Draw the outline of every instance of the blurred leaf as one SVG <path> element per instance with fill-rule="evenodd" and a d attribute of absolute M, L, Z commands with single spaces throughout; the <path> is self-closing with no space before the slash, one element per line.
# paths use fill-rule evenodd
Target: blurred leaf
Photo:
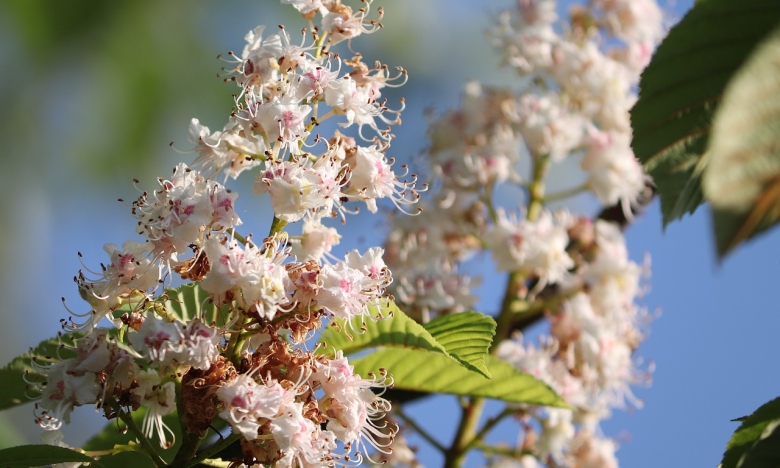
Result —
<path fill-rule="evenodd" d="M 636 155 L 656 182 L 660 196 L 664 225 L 694 211 L 702 201 L 699 177 L 706 162 L 702 158 L 710 133 L 711 122 L 728 82 L 756 45 L 777 24 L 780 17 L 780 3 L 775 0 L 748 0 L 737 2 L 730 0 L 710 0 L 697 3 L 673 29 L 659 47 L 641 77 L 639 99 L 631 111 L 633 134 L 632 146 Z"/>
<path fill-rule="evenodd" d="M 151 459 L 147 456 L 145 454 L 133 451 L 126 451 L 111 455 L 100 457 L 99 461 L 106 467 L 115 468 L 155 468 L 155 466 Z"/>
<path fill-rule="evenodd" d="M 468 369 L 439 353 L 407 348 L 383 348 L 353 362 L 355 373 L 365 376 L 372 372 L 377 373 L 381 367 L 391 372 L 394 382 L 394 388 L 419 391 L 489 398 L 511 402 L 563 407 L 569 407 L 561 397 L 545 383 L 528 374 L 522 373 L 509 364 L 491 355 L 486 356 L 486 366 L 493 379 L 489 379 Z"/>
<path fill-rule="evenodd" d="M 122 1 L 96 2 L 89 0 L 71 0 L 67 2 L 52 2 L 45 0 L 8 0 L 2 3 L 2 10 L 14 27 L 20 40 L 39 61 L 41 66 L 53 59 L 58 59 L 58 51 L 72 46 L 76 42 L 87 38 L 97 30 L 105 28 L 112 15 L 121 7 Z"/>
<path fill-rule="evenodd" d="M 729 83 L 714 122 L 707 155 L 707 164 L 702 180 L 705 196 L 712 206 L 718 253 L 722 256 L 746 239 L 776 223 L 780 217 L 780 28 L 776 28 L 755 50 L 749 59 Z"/>
<path fill-rule="evenodd" d="M 485 359 L 495 334 L 496 324 L 492 317 L 473 311 L 460 313 L 445 315 L 429 322 L 423 326 L 446 350 L 452 356 L 473 371 L 477 371 L 486 377 L 492 378 L 485 364 Z"/>
<path fill-rule="evenodd" d="M 768 426 L 771 432 L 777 424 L 780 423 L 780 397 L 761 406 L 753 413 L 749 416 L 743 419 L 742 423 L 732 436 L 727 445 L 727 449 L 723 457 L 720 468 L 735 468 L 740 467 L 743 459 L 746 459 L 746 455 L 754 446 L 756 442 L 769 435 L 764 433 Z M 772 465 L 753 465 L 756 466 L 767 466 L 778 467 L 777 463 Z M 780 445 L 775 445 L 776 450 Z M 772 441 L 777 440 L 773 437 Z"/>
<path fill-rule="evenodd" d="M 8 412 L 4 414 L 0 414 L 0 449 L 6 448 L 23 444 L 27 441 L 23 434 L 18 430 L 18 421 L 9 416 Z"/>
<path fill-rule="evenodd" d="M 448 359 L 452 359 L 442 345 L 422 326 L 402 312 L 395 303 L 389 302 L 387 306 L 383 306 L 379 309 L 373 308 L 372 314 L 375 318 L 380 312 L 383 318 L 373 320 L 362 317 L 354 317 L 350 324 L 344 320 L 338 319 L 321 334 L 320 342 L 327 344 L 327 347 L 321 347 L 319 352 L 333 354 L 334 349 L 343 351 L 347 355 L 369 348 L 380 346 L 393 346 L 418 349 L 439 353 Z"/>
<path fill-rule="evenodd" d="M 68 448 L 41 444 L 39 445 L 27 445 L 9 448 L 0 450 L 0 460 L 3 468 L 18 468 L 39 467 L 57 463 L 76 462 L 91 463 L 91 466 L 102 467 L 102 464 L 93 460 L 92 458 Z"/>
<path fill-rule="evenodd" d="M 35 358 L 36 365 L 43 366 L 66 359 L 75 357 L 75 352 L 66 346 L 74 347 L 77 338 L 84 335 L 79 333 L 70 333 L 44 341 L 24 355 L 16 357 L 7 365 L 0 370 L 0 409 L 5 409 L 30 402 L 40 394 L 39 390 L 28 385 L 26 381 L 43 383 L 47 379 L 30 363 Z"/>
<path fill-rule="evenodd" d="M 200 287 L 199 283 L 189 283 L 174 289 L 167 289 L 164 294 L 168 299 L 162 304 L 168 312 L 172 313 L 181 320 L 187 322 L 192 320 L 196 317 L 201 317 L 203 323 L 209 325 L 213 323 L 219 326 L 223 326 L 229 321 L 230 315 L 230 306 L 216 307 L 210 300 L 210 295 Z"/>

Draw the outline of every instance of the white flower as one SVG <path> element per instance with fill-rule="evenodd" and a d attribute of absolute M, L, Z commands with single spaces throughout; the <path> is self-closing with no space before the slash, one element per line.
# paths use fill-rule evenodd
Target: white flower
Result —
<path fill-rule="evenodd" d="M 591 142 L 587 153 L 581 162 L 582 169 L 588 173 L 587 185 L 595 193 L 600 202 L 608 206 L 622 204 L 625 210 L 630 214 L 630 206 L 640 195 L 644 190 L 649 178 L 644 172 L 641 165 L 634 156 L 630 146 L 630 134 L 614 132 L 602 132 L 594 131 L 590 138 Z"/>
<path fill-rule="evenodd" d="M 124 243 L 122 250 L 113 244 L 105 244 L 104 249 L 109 256 L 111 261 L 108 265 L 101 265 L 101 272 L 88 271 L 99 278 L 88 278 L 81 270 L 77 277 L 77 282 L 82 295 L 94 309 L 86 314 L 73 314 L 78 317 L 90 317 L 80 327 L 88 330 L 95 326 L 102 318 L 119 306 L 132 300 L 139 302 L 147 297 L 148 293 L 157 286 L 160 274 L 160 267 L 154 264 L 147 256 L 152 248 L 151 244 L 140 244 L 131 240 Z"/>
<path fill-rule="evenodd" d="M 340 262 L 333 266 L 327 264 L 323 266 L 320 273 L 321 287 L 316 297 L 317 305 L 326 308 L 336 317 L 348 320 L 355 316 L 367 314 L 367 305 L 374 297 L 363 292 L 370 286 L 370 281 L 362 271 L 349 267 L 345 262 Z"/>
<path fill-rule="evenodd" d="M 533 155 L 540 156 L 548 155 L 554 162 L 560 162 L 576 148 L 582 144 L 586 122 L 580 114 L 572 113 L 561 104 L 559 96 L 552 93 L 543 94 L 525 93 L 520 98 L 518 104 L 518 111 L 521 121 L 520 131 L 529 149 Z"/>
<path fill-rule="evenodd" d="M 151 195 L 144 193 L 133 205 L 133 213 L 139 220 L 137 229 L 138 233 L 146 236 L 153 246 L 153 256 L 168 260 L 176 260 L 178 255 L 187 252 L 190 245 L 200 243 L 204 233 L 215 229 L 221 231 L 240 224 L 240 220 L 233 210 L 233 203 L 237 195 L 224 192 L 224 188 L 216 182 L 208 181 L 197 172 L 180 163 L 174 170 L 174 174 L 171 180 L 159 180 L 161 189 Z"/>
<path fill-rule="evenodd" d="M 279 143 L 281 147 L 288 148 L 292 154 L 300 154 L 298 142 L 305 140 L 309 133 L 306 129 L 306 118 L 311 112 L 312 108 L 308 105 L 299 105 L 299 97 L 290 95 L 280 98 L 276 97 L 270 102 L 264 103 L 258 106 L 255 111 L 254 122 L 259 126 L 258 131 L 262 133 L 266 139 L 266 144 L 270 147 Z"/>
<path fill-rule="evenodd" d="M 48 430 L 41 434 L 40 439 L 44 444 L 66 448 L 72 448 L 63 442 L 64 436 L 60 430 Z M 51 465 L 51 468 L 77 468 L 83 465 L 79 462 L 67 462 L 65 463 L 56 463 Z"/>
<path fill-rule="evenodd" d="M 88 335 L 79 340 L 76 348 L 77 356 L 71 371 L 74 375 L 82 375 L 86 372 L 98 373 L 104 370 L 109 363 L 111 358 L 111 352 L 108 347 L 107 338 L 108 329 L 104 329 L 96 328 Z"/>
<path fill-rule="evenodd" d="M 52 364 L 49 368 L 44 371 L 47 377 L 46 384 L 42 391 L 41 400 L 36 406 L 36 421 L 43 429 L 54 430 L 61 428 L 62 422 L 70 423 L 70 414 L 75 406 L 80 406 L 86 404 L 95 403 L 100 392 L 100 386 L 95 373 L 86 372 L 78 377 L 71 372 L 77 360 L 71 359 Z"/>
<path fill-rule="evenodd" d="M 300 12 L 305 15 L 318 11 L 324 8 L 323 5 L 322 0 L 282 0 L 282 3 L 291 5 Z"/>
<path fill-rule="evenodd" d="M 498 221 L 489 235 L 493 256 L 499 270 L 508 271 L 518 271 L 539 276 L 541 288 L 547 284 L 559 282 L 568 278 L 568 270 L 574 266 L 574 262 L 565 250 L 569 241 L 567 231 L 569 220 L 568 213 L 560 212 L 554 216 L 548 211 L 542 211 L 536 221 L 519 220 L 500 211 Z"/>
<path fill-rule="evenodd" d="M 223 171 L 227 177 L 237 178 L 239 174 L 260 164 L 260 157 L 267 149 L 264 140 L 255 138 L 245 138 L 238 134 L 241 129 L 235 122 L 231 122 L 226 125 L 225 131 L 210 133 L 209 128 L 201 125 L 198 119 L 194 118 L 190 122 L 189 139 L 195 145 L 195 149 L 199 154 L 193 165 L 201 167 L 205 174 Z"/>
<path fill-rule="evenodd" d="M 390 198 L 396 206 L 403 211 L 405 205 L 410 205 L 418 202 L 419 196 L 415 190 L 416 177 L 412 176 L 412 180 L 400 182 L 392 169 L 393 160 L 387 161 L 384 154 L 374 146 L 369 147 L 358 147 L 354 155 L 346 159 L 352 172 L 348 187 L 344 189 L 344 194 L 356 199 L 364 201 L 369 210 L 373 213 L 377 211 L 376 200 L 382 198 Z"/>
<path fill-rule="evenodd" d="M 274 212 L 278 218 L 288 222 L 295 222 L 300 220 L 308 213 L 312 213 L 322 208 L 332 204 L 332 199 L 326 198 L 322 192 L 322 179 L 316 171 L 295 162 L 276 162 L 268 161 L 266 165 L 266 170 L 258 176 L 254 186 L 255 193 L 262 193 L 269 192 Z"/>
<path fill-rule="evenodd" d="M 541 420 L 542 430 L 536 445 L 540 458 L 545 459 L 548 455 L 558 462 L 562 462 L 565 449 L 568 447 L 575 433 L 575 429 L 572 423 L 572 411 L 567 409 L 547 408 L 548 417 Z"/>
<path fill-rule="evenodd" d="M 348 76 L 344 77 L 330 82 L 325 90 L 325 99 L 327 104 L 332 107 L 336 114 L 345 116 L 348 121 L 338 124 L 345 128 L 355 124 L 359 126 L 359 134 L 362 136 L 362 126 L 367 125 L 378 134 L 381 134 L 375 119 L 379 119 L 388 124 L 396 122 L 387 120 L 382 114 L 383 109 L 371 94 L 371 88 L 357 86 L 356 82 Z"/>
<path fill-rule="evenodd" d="M 313 260 L 320 262 L 325 255 L 330 253 L 333 247 L 339 243 L 341 237 L 338 233 L 337 229 L 324 226 L 319 219 L 305 219 L 303 224 L 302 235 L 298 237 L 293 237 L 290 239 L 291 249 L 291 254 L 302 261 Z"/>
<path fill-rule="evenodd" d="M 269 385 L 260 385 L 250 376 L 243 373 L 216 390 L 216 394 L 220 401 L 223 409 L 218 415 L 226 421 L 247 440 L 255 440 L 259 435 L 259 429 L 267 420 L 276 416 L 284 402 L 284 390 L 275 380 Z"/>
<path fill-rule="evenodd" d="M 207 275 L 201 282 L 201 287 L 212 295 L 216 304 L 223 304 L 229 299 L 238 300 L 238 305 L 246 310 L 252 309 L 261 316 L 270 320 L 289 302 L 290 296 L 287 291 L 292 287 L 286 270 L 282 264 L 289 254 L 289 249 L 282 247 L 279 241 L 268 241 L 260 247 L 249 242 L 243 248 L 236 240 L 228 238 L 222 240 L 212 237 L 207 240 L 204 247 L 211 269 Z"/>

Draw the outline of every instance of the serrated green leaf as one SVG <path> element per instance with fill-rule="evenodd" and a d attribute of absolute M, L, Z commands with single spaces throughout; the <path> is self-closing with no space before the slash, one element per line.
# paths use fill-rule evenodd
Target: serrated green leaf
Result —
<path fill-rule="evenodd" d="M 201 317 L 202 321 L 207 324 L 215 323 L 217 326 L 221 326 L 228 322 L 230 317 L 230 310 L 229 306 L 217 307 L 209 301 L 210 295 L 200 287 L 199 283 L 189 283 L 174 289 L 167 289 L 163 295 L 168 298 L 163 304 L 166 310 L 174 315 L 181 320 L 186 322 L 190 321 L 196 317 Z"/>
<path fill-rule="evenodd" d="M 0 410 L 9 408 L 29 402 L 40 395 L 39 389 L 34 385 L 28 385 L 25 379 L 30 382 L 45 382 L 46 377 L 40 373 L 31 365 L 31 360 L 35 359 L 38 364 L 44 366 L 65 359 L 75 357 L 75 352 L 62 345 L 74 346 L 75 340 L 84 334 L 78 333 L 65 334 L 60 337 L 43 341 L 36 347 L 24 355 L 16 357 L 7 365 L 0 370 Z"/>
<path fill-rule="evenodd" d="M 99 451 L 112 449 L 118 445 L 127 445 L 132 443 L 136 443 L 136 437 L 131 431 L 127 430 L 124 424 L 115 420 L 111 420 L 104 428 L 101 432 L 94 436 L 85 443 L 82 448 L 87 451 Z M 167 463 L 172 461 L 181 443 L 182 437 L 176 412 L 174 412 L 163 417 L 163 422 L 173 433 L 175 438 L 175 442 L 173 446 L 167 449 L 160 448 L 159 439 L 156 435 L 150 439 L 158 453 Z M 141 428 L 146 409 L 142 407 L 131 415 L 137 427 Z M 166 432 L 166 438 L 170 438 L 170 434 Z"/>
<path fill-rule="evenodd" d="M 423 326 L 446 350 L 451 356 L 458 360 L 469 369 L 480 373 L 490 379 L 491 375 L 485 364 L 485 359 L 495 334 L 496 324 L 492 317 L 473 311 L 446 315 L 435 319 Z"/>
<path fill-rule="evenodd" d="M 694 211 L 703 202 L 699 179 L 704 164 L 701 160 L 709 138 L 711 124 L 726 85 L 757 44 L 780 20 L 780 2 L 773 0 L 746 0 L 739 2 L 728 0 L 709 0 L 697 3 L 673 29 L 659 47 L 641 77 L 639 98 L 631 113 L 633 136 L 632 146 L 636 155 L 656 181 L 661 201 L 664 225 Z"/>
<path fill-rule="evenodd" d="M 721 468 L 735 468 L 739 467 L 742 459 L 759 440 L 767 427 L 774 422 L 780 419 L 780 396 L 760 407 L 753 413 L 749 416 L 743 419 L 742 423 L 732 436 L 728 444 L 721 463 Z"/>
<path fill-rule="evenodd" d="M 333 348 L 343 351 L 347 355 L 369 348 L 381 346 L 394 346 L 408 348 L 419 349 L 442 354 L 448 359 L 452 359 L 442 345 L 422 326 L 402 312 L 395 303 L 390 302 L 379 310 L 374 310 L 373 315 L 381 312 L 382 316 L 387 318 L 375 320 L 364 320 L 361 316 L 353 318 L 351 325 L 343 320 L 336 320 L 337 326 L 330 325 L 322 334 L 320 342 L 327 344 L 329 348 L 320 348 L 322 353 L 332 353 Z M 365 331 L 360 330 L 363 326 L 363 321 L 365 321 Z"/>
<path fill-rule="evenodd" d="M 776 29 L 758 46 L 745 64 L 736 74 L 727 87 L 719 110 L 716 114 L 707 154 L 707 165 L 702 181 L 704 193 L 712 208 L 718 254 L 722 256 L 742 242 L 773 225 L 780 219 L 780 82 L 777 78 L 780 74 L 780 27 Z"/>
<path fill-rule="evenodd" d="M 91 463 L 91 466 L 102 467 L 102 464 L 93 460 L 92 458 L 68 448 L 50 445 L 38 444 L 40 445 L 27 445 L 14 447 L 0 450 L 0 460 L 2 468 L 20 468 L 41 467 L 57 463 L 76 462 Z"/>
<path fill-rule="evenodd" d="M 493 379 L 486 378 L 478 373 L 470 371 L 442 354 L 417 349 L 401 348 L 383 348 L 353 362 L 355 373 L 365 376 L 372 372 L 377 373 L 381 367 L 387 369 L 393 377 L 394 387 L 399 389 L 489 398 L 510 402 L 562 407 L 569 407 L 561 397 L 545 383 L 528 374 L 522 373 L 509 364 L 491 355 L 486 356 L 486 366 Z"/>

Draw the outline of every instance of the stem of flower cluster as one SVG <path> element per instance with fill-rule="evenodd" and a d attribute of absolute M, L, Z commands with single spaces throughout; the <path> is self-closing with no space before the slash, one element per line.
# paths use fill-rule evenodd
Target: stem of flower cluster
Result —
<path fill-rule="evenodd" d="M 176 394 L 177 412 L 180 428 L 183 439 L 182 444 L 177 452 L 173 462 L 168 466 L 178 468 L 188 466 L 186 463 L 196 455 L 202 439 L 200 435 L 190 431 L 185 423 L 184 418 L 185 411 L 183 398 L 182 379 L 181 375 L 176 377 L 175 384 Z"/>
<path fill-rule="evenodd" d="M 131 415 L 124 411 L 117 401 L 112 399 L 108 399 L 103 402 L 108 405 L 111 409 L 115 411 L 119 419 L 124 422 L 127 427 L 136 437 L 139 443 L 146 453 L 152 460 L 156 467 L 161 468 L 166 467 L 166 463 L 159 455 L 150 441 L 145 436 L 135 423 Z"/>
<path fill-rule="evenodd" d="M 481 441 L 494 425 L 506 416 L 506 410 L 486 423 L 481 430 L 477 431 L 477 426 L 485 405 L 485 398 L 472 398 L 463 404 L 461 419 L 452 445 L 445 453 L 444 468 L 459 468 L 463 465 L 468 451 L 473 448 L 479 449 L 487 452 L 498 453 L 491 447 L 484 445 Z M 518 272 L 512 272 L 509 276 L 500 312 L 496 319 L 497 328 L 490 351 L 493 355 L 496 351 L 499 343 L 509 337 L 517 303 L 525 300 L 520 298 L 523 294 L 526 278 L 525 274 Z M 545 186 L 544 180 L 549 169 L 550 160 L 548 155 L 542 155 L 533 159 L 533 178 L 528 188 L 529 196 L 526 219 L 534 222 L 540 214 L 543 207 Z M 511 450 L 511 456 L 516 456 L 515 452 Z"/>
<path fill-rule="evenodd" d="M 203 451 L 196 457 L 188 461 L 184 466 L 186 468 L 192 467 L 200 463 L 218 453 L 232 444 L 241 438 L 241 433 L 235 433 L 215 443 Z"/>

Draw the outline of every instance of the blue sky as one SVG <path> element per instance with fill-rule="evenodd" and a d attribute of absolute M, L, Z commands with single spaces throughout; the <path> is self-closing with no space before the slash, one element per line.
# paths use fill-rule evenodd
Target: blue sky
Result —
<path fill-rule="evenodd" d="M 774 361 L 780 316 L 773 294 L 777 285 L 779 232 L 773 231 L 739 249 L 720 265 L 715 258 L 707 206 L 662 230 L 657 201 L 628 231 L 627 238 L 632 257 L 638 261 L 648 252 L 653 260 L 652 290 L 643 301 L 651 312 L 660 312 L 638 354 L 655 363 L 652 387 L 636 390 L 645 407 L 627 413 L 618 411 L 603 425 L 604 433 L 620 441 L 619 459 L 623 467 L 716 466 L 736 423 L 730 422 L 780 394 L 780 379 Z M 55 150 L 77 103 L 78 90 L 84 88 L 79 71 L 72 71 L 53 84 L 52 111 L 38 142 L 16 142 L 24 152 L 42 146 L 48 155 L 44 165 L 28 168 L 13 177 L 25 179 L 25 187 L 4 202 L 14 217 L 2 238 L 14 246 L 6 256 L 0 307 L 7 321 L 0 351 L 3 361 L 57 332 L 57 319 L 64 315 L 59 297 L 81 306 L 71 279 L 80 266 L 75 253 L 80 250 L 93 264 L 103 260 L 102 245 L 107 242 L 121 243 L 132 236 L 133 220 L 115 198 L 132 198 L 135 192 L 130 183 L 101 185 L 79 176 L 72 160 L 57 160 Z M 427 1 L 398 0 L 386 3 L 385 30 L 355 45 L 371 60 L 376 54 L 391 65 L 402 65 L 410 71 L 409 85 L 402 90 L 408 105 L 392 151 L 397 155 L 417 155 L 426 146 L 423 109 L 432 106 L 440 110 L 456 106 L 464 80 L 474 78 L 490 84 L 512 85 L 514 78 L 510 72 L 496 70 L 497 61 L 483 35 L 490 14 L 511 2 Z M 270 3 L 240 2 L 228 9 L 206 6 L 187 18 L 194 20 L 217 52 L 241 47 L 243 34 L 260 22 L 279 23 L 280 8 Z M 185 141 L 188 118 L 196 115 L 213 127 L 222 125 L 225 116 L 200 114 L 196 98 L 181 104 L 191 113 L 163 129 L 159 174 L 167 174 L 180 156 L 165 146 L 169 140 Z M 452 431 L 457 409 L 453 397 L 442 397 L 427 405 L 412 406 L 408 412 L 445 442 Z M 382 233 L 374 218 L 348 223 L 344 243 L 355 242 L 363 248 L 378 243 Z M 239 199 L 240 214 L 260 233 L 269 219 L 267 211 L 248 194 Z M 85 437 L 78 424 L 96 424 L 92 410 L 80 409 L 65 441 L 75 444 Z M 9 414 L 13 424 L 33 437 L 37 431 L 27 408 Z M 441 460 L 420 442 L 422 461 L 429 467 L 439 466 Z M 516 428 L 504 423 L 495 436 L 511 442 L 517 437 Z M 689 0 L 667 8 L 679 18 L 692 4 Z M 4 159 L 7 171 L 22 164 Z M 585 199 L 580 206 L 586 209 L 593 206 Z M 473 467 L 479 461 L 473 457 L 468 464 Z M 485 295 L 500 294 L 484 288 Z"/>

